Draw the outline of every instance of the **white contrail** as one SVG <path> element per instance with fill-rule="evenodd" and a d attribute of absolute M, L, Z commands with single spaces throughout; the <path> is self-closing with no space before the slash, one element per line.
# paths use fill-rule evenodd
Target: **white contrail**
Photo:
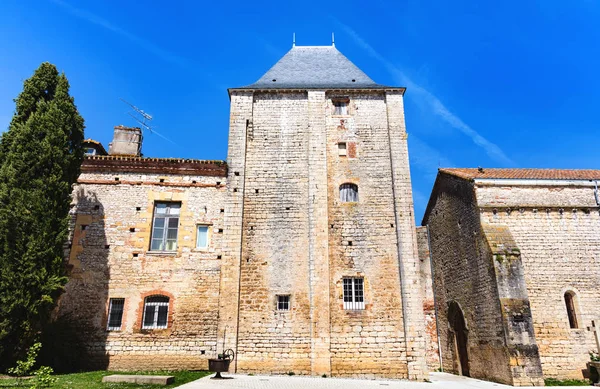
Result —
<path fill-rule="evenodd" d="M 143 39 L 133 34 L 86 10 L 74 7 L 62 0 L 49 0 L 61 7 L 71 14 L 90 23 L 94 24 L 112 32 L 125 38 L 136 44 L 138 46 L 164 60 L 182 67 L 186 66 L 188 62 L 185 58 L 179 56 L 162 49 L 154 44 Z"/>
<path fill-rule="evenodd" d="M 374 49 L 351 28 L 336 19 L 336 23 L 349 35 L 350 35 L 359 46 L 369 53 L 370 56 L 381 62 L 392 76 L 400 83 L 406 86 L 411 92 L 412 96 L 419 95 L 431 108 L 434 113 L 451 126 L 469 137 L 478 146 L 484 149 L 490 158 L 506 166 L 514 166 L 517 164 L 505 154 L 499 147 L 482 136 L 453 113 L 435 96 L 429 91 L 413 82 L 398 68 L 382 56 Z"/>

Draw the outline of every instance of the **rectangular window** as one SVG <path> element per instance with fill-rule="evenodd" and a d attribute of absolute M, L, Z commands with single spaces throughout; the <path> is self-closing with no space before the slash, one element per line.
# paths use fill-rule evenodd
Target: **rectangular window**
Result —
<path fill-rule="evenodd" d="M 349 310 L 364 310 L 364 297 L 363 278 L 355 277 L 349 277 L 343 279 L 343 289 L 344 309 Z"/>
<path fill-rule="evenodd" d="M 208 246 L 208 232 L 209 226 L 205 225 L 198 225 L 197 228 L 197 237 L 196 248 L 207 248 Z"/>
<path fill-rule="evenodd" d="M 339 143 L 338 144 L 338 150 L 339 156 L 347 156 L 347 146 L 345 142 L 341 142 Z"/>
<path fill-rule="evenodd" d="M 334 109 L 334 115 L 347 115 L 347 101 L 341 100 L 335 100 L 333 101 Z"/>
<path fill-rule="evenodd" d="M 110 331 L 121 331 L 123 313 L 124 309 L 124 298 L 111 298 L 109 301 L 109 307 L 107 329 Z"/>
<path fill-rule="evenodd" d="M 165 296 L 153 296 L 145 298 L 144 313 L 142 329 L 163 329 L 168 327 L 168 320 L 169 298 Z"/>
<path fill-rule="evenodd" d="M 179 203 L 155 203 L 152 232 L 151 247 L 151 251 L 176 251 L 180 209 L 182 205 Z"/>
<path fill-rule="evenodd" d="M 288 295 L 278 295 L 277 298 L 277 310 L 284 311 L 288 311 L 290 308 L 290 296 Z"/>

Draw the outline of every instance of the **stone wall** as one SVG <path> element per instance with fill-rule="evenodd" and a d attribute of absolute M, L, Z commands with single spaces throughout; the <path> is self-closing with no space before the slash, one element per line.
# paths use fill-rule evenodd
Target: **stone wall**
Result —
<path fill-rule="evenodd" d="M 600 271 L 600 218 L 592 184 L 583 185 L 540 185 L 497 186 L 478 185 L 477 196 L 481 212 L 481 221 L 495 226 L 500 225 L 508 226 L 520 252 L 525 272 L 525 279 L 531 307 L 536 338 L 544 376 L 563 379 L 570 378 L 582 379 L 582 372 L 589 358 L 588 351 L 597 351 L 593 333 L 586 329 L 597 316 L 597 308 L 600 303 L 600 279 L 598 275 Z M 575 291 L 579 328 L 570 328 L 564 298 L 565 291 Z"/>
<path fill-rule="evenodd" d="M 420 273 L 422 293 L 424 297 L 423 302 L 423 309 L 425 320 L 425 330 L 426 350 L 427 366 L 430 371 L 435 371 L 440 368 L 439 351 L 434 297 L 433 288 L 433 283 L 429 245 L 429 240 L 427 228 L 426 226 L 417 227 L 418 252 L 420 263 Z"/>
<path fill-rule="evenodd" d="M 355 93 L 350 95 L 349 115 L 334 116 L 331 98 L 339 95 L 316 91 L 254 93 L 252 107 L 238 112 L 238 92 L 232 93 L 232 115 L 244 115 L 245 127 L 237 126 L 230 128 L 230 142 L 245 133 L 244 158 L 239 156 L 241 150 L 234 150 L 244 181 L 237 186 L 243 190 L 242 234 L 239 295 L 238 358 L 237 367 L 239 371 L 370 377 L 383 376 L 422 379 L 426 378 L 422 302 L 419 284 L 419 263 L 417 254 L 401 96 L 391 96 L 387 100 L 396 101 L 392 110 L 398 133 L 390 133 L 389 105 L 383 93 Z M 343 310 L 342 279 L 349 276 L 365 277 L 365 310 Z M 359 185 L 359 202 L 340 204 L 339 185 L 349 182 Z M 290 311 L 276 310 L 277 295 L 291 295 Z M 352 144 L 347 157 L 339 157 L 338 144 L 341 140 Z M 406 288 L 402 291 L 400 265 L 404 266 Z M 404 318 L 403 293 L 411 313 Z M 393 176 L 392 155 L 396 159 L 397 175 Z M 411 326 L 408 334 L 404 329 L 406 322 Z M 235 169 L 230 165 L 230 180 Z"/>
<path fill-rule="evenodd" d="M 225 187 L 215 183 L 225 178 L 196 176 L 160 175 L 109 172 L 105 173 L 82 173 L 79 180 L 86 183 L 75 186 L 72 212 L 72 239 L 69 257 L 70 279 L 57 309 L 57 319 L 70 323 L 87 352 L 89 360 L 88 367 L 120 369 L 187 368 L 207 368 L 206 359 L 215 355 L 218 314 L 219 286 L 223 224 Z M 181 211 L 178 230 L 177 250 L 174 254 L 149 251 L 154 205 L 156 201 L 181 202 Z M 161 294 L 170 297 L 168 329 L 143 330 L 141 325 L 144 297 L 154 294 Z M 106 331 L 109 298 L 125 298 L 125 307 L 121 331 Z M 210 246 L 206 249 L 196 249 L 196 224 L 209 224 Z"/>
<path fill-rule="evenodd" d="M 492 256 L 482 232 L 472 184 L 467 181 L 448 176 L 437 177 L 433 205 L 429 208 L 426 222 L 429 227 L 436 299 L 440 340 L 444 370 L 456 373 L 460 371 L 454 334 L 450 325 L 448 315 L 451 303 L 456 303 L 464 315 L 467 331 L 467 350 L 470 375 L 474 377 L 513 385 L 512 375 L 509 366 L 509 354 L 505 342 L 505 335 Z"/>

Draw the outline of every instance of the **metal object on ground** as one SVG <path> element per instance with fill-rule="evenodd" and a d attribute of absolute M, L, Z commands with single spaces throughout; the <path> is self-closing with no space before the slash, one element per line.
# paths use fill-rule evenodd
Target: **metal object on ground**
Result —
<path fill-rule="evenodd" d="M 226 349 L 222 354 L 218 354 L 218 359 L 208 359 L 209 369 L 210 372 L 214 372 L 217 374 L 213 377 L 210 379 L 226 379 L 232 377 L 222 377 L 220 372 L 228 372 L 229 367 L 231 362 L 234 359 L 235 355 L 234 351 L 231 349 Z"/>

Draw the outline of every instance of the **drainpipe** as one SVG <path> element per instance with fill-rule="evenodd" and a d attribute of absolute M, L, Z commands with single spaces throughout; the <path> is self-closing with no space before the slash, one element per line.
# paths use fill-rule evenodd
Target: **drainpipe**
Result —
<path fill-rule="evenodd" d="M 431 250 L 430 236 L 429 231 L 429 227 L 430 226 L 426 225 L 427 238 L 429 253 L 430 264 L 432 283 L 432 288 L 434 303 L 434 310 L 435 314 L 436 328 L 438 347 L 439 364 L 440 364 L 439 368 L 442 373 L 443 371 L 443 364 L 441 348 L 441 343 L 438 316 L 438 309 L 436 299 L 435 289 L 433 284 L 434 276 L 434 269 Z"/>

